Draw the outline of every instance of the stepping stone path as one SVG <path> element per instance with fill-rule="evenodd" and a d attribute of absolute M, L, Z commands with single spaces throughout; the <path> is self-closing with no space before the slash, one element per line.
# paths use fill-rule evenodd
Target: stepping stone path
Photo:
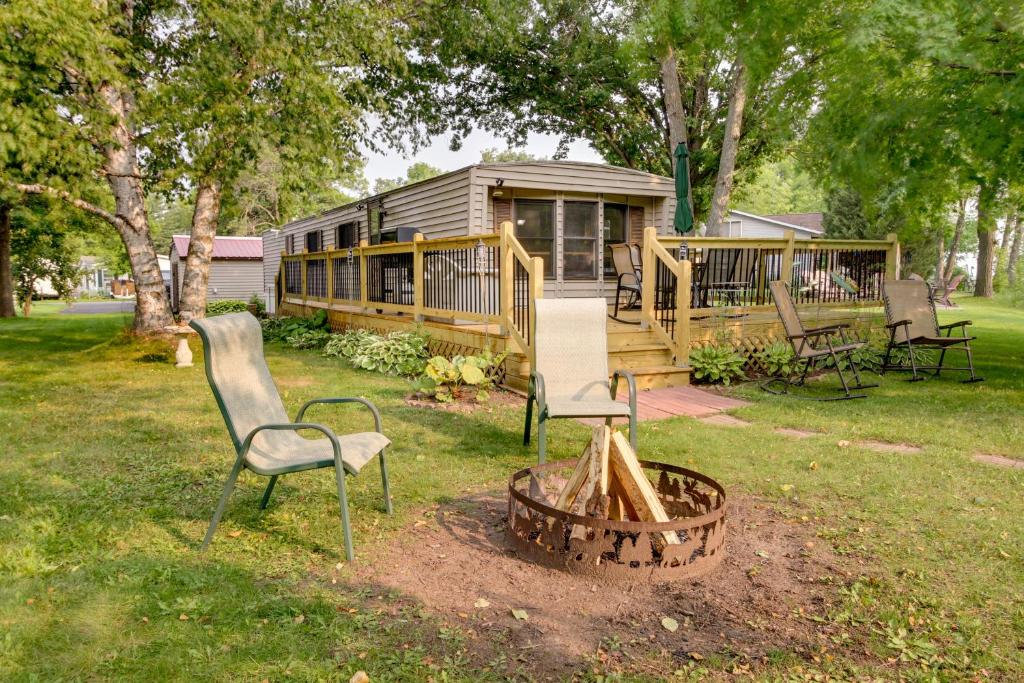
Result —
<path fill-rule="evenodd" d="M 792 428 L 787 428 L 782 427 L 774 429 L 775 433 L 800 439 L 808 438 L 821 435 L 821 432 L 809 431 Z"/>
<path fill-rule="evenodd" d="M 751 423 L 724 413 L 714 415 L 700 418 L 699 421 L 708 424 L 733 427 L 747 427 L 751 425 Z"/>
<path fill-rule="evenodd" d="M 884 452 L 907 454 L 919 453 L 923 451 L 921 447 L 905 444 L 891 443 L 871 440 L 855 441 L 854 445 L 864 448 L 877 451 Z"/>
<path fill-rule="evenodd" d="M 1024 460 L 1020 460 L 992 454 L 977 453 L 972 457 L 977 461 L 1002 467 L 1024 469 Z"/>

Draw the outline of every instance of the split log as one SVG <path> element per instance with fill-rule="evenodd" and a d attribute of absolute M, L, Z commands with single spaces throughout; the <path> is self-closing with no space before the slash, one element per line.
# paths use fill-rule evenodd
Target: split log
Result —
<path fill-rule="evenodd" d="M 612 435 L 610 453 L 610 463 L 626 493 L 626 496 L 633 505 L 640 519 L 645 521 L 668 522 L 670 519 L 655 491 L 653 486 L 644 474 L 638 460 L 622 433 L 616 432 Z M 663 534 L 666 544 L 679 544 L 680 540 L 675 532 L 670 531 Z"/>

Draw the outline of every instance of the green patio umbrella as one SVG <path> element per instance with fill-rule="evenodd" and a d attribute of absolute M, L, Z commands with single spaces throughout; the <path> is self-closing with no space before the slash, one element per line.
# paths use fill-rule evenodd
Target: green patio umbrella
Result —
<path fill-rule="evenodd" d="M 677 203 L 674 217 L 673 226 L 678 233 L 684 234 L 691 230 L 694 222 L 689 202 L 689 183 L 686 160 L 688 156 L 688 150 L 685 144 L 679 142 L 674 154 L 676 162 L 675 167 L 675 190 Z"/>

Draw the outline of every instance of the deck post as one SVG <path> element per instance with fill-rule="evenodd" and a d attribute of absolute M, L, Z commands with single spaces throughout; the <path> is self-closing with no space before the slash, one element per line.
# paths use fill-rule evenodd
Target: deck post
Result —
<path fill-rule="evenodd" d="M 897 233 L 888 233 L 886 239 L 889 243 L 886 253 L 886 269 L 885 278 L 895 280 L 900 278 L 900 268 L 901 252 Z"/>
<path fill-rule="evenodd" d="M 527 342 L 529 347 L 528 352 L 531 368 L 535 368 L 535 350 L 536 310 L 535 301 L 543 298 L 544 290 L 544 266 L 542 257 L 532 257 L 530 263 L 530 273 L 529 277 L 530 289 L 529 319 L 530 323 L 530 333 Z"/>
<path fill-rule="evenodd" d="M 795 250 L 795 231 L 791 230 L 785 230 L 784 237 L 786 243 L 783 254 L 780 276 L 780 279 L 788 285 L 792 285 L 793 279 L 794 252 Z"/>
<path fill-rule="evenodd" d="M 360 307 L 364 313 L 368 308 L 368 293 L 367 289 L 368 277 L 367 268 L 368 260 L 364 253 L 364 248 L 368 246 L 368 241 L 362 238 L 359 242 L 358 254 L 359 264 L 360 290 Z"/>
<path fill-rule="evenodd" d="M 424 290 L 425 286 L 424 273 L 424 261 L 422 245 L 423 237 L 422 233 L 417 232 L 413 236 L 413 277 L 414 299 L 414 320 L 421 323 L 424 319 L 423 311 L 424 305 Z"/>
<path fill-rule="evenodd" d="M 692 278 L 692 263 L 688 260 L 678 261 L 677 266 L 678 270 L 676 294 L 676 316 L 675 336 L 676 340 L 675 363 L 678 367 L 687 367 L 690 344 L 690 305 Z"/>
<path fill-rule="evenodd" d="M 655 283 L 657 268 L 657 258 L 654 251 L 653 244 L 657 237 L 657 229 L 653 227 L 646 227 L 643 232 L 642 259 L 641 323 L 641 329 L 649 329 L 651 321 L 655 320 Z"/>
<path fill-rule="evenodd" d="M 514 291 L 513 279 L 514 267 L 514 255 L 510 245 L 511 237 L 513 233 L 513 224 L 509 221 L 504 221 L 499 226 L 500 243 L 499 250 L 500 302 L 501 334 L 506 336 L 513 325 Z"/>

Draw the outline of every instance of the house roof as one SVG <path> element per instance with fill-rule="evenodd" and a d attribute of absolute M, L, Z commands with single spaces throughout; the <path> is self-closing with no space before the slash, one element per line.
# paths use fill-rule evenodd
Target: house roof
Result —
<path fill-rule="evenodd" d="M 811 214 L 790 214 L 784 215 L 766 216 L 730 209 L 730 213 L 744 217 L 751 218 L 780 226 L 780 227 L 808 232 L 817 235 L 823 234 L 823 229 L 820 227 L 813 227 L 809 225 L 802 225 L 798 223 L 784 221 L 780 219 L 786 216 L 813 215 Z"/>
<path fill-rule="evenodd" d="M 258 237 L 218 236 L 214 238 L 213 259 L 226 259 L 259 260 L 263 258 L 263 249 L 262 238 Z M 189 235 L 172 235 L 173 247 L 177 252 L 180 259 L 184 259 L 188 251 L 190 240 Z"/>
<path fill-rule="evenodd" d="M 787 214 L 767 215 L 763 217 L 768 219 L 799 226 L 816 231 L 823 231 L 823 212 L 812 212 L 810 213 L 795 213 Z"/>

